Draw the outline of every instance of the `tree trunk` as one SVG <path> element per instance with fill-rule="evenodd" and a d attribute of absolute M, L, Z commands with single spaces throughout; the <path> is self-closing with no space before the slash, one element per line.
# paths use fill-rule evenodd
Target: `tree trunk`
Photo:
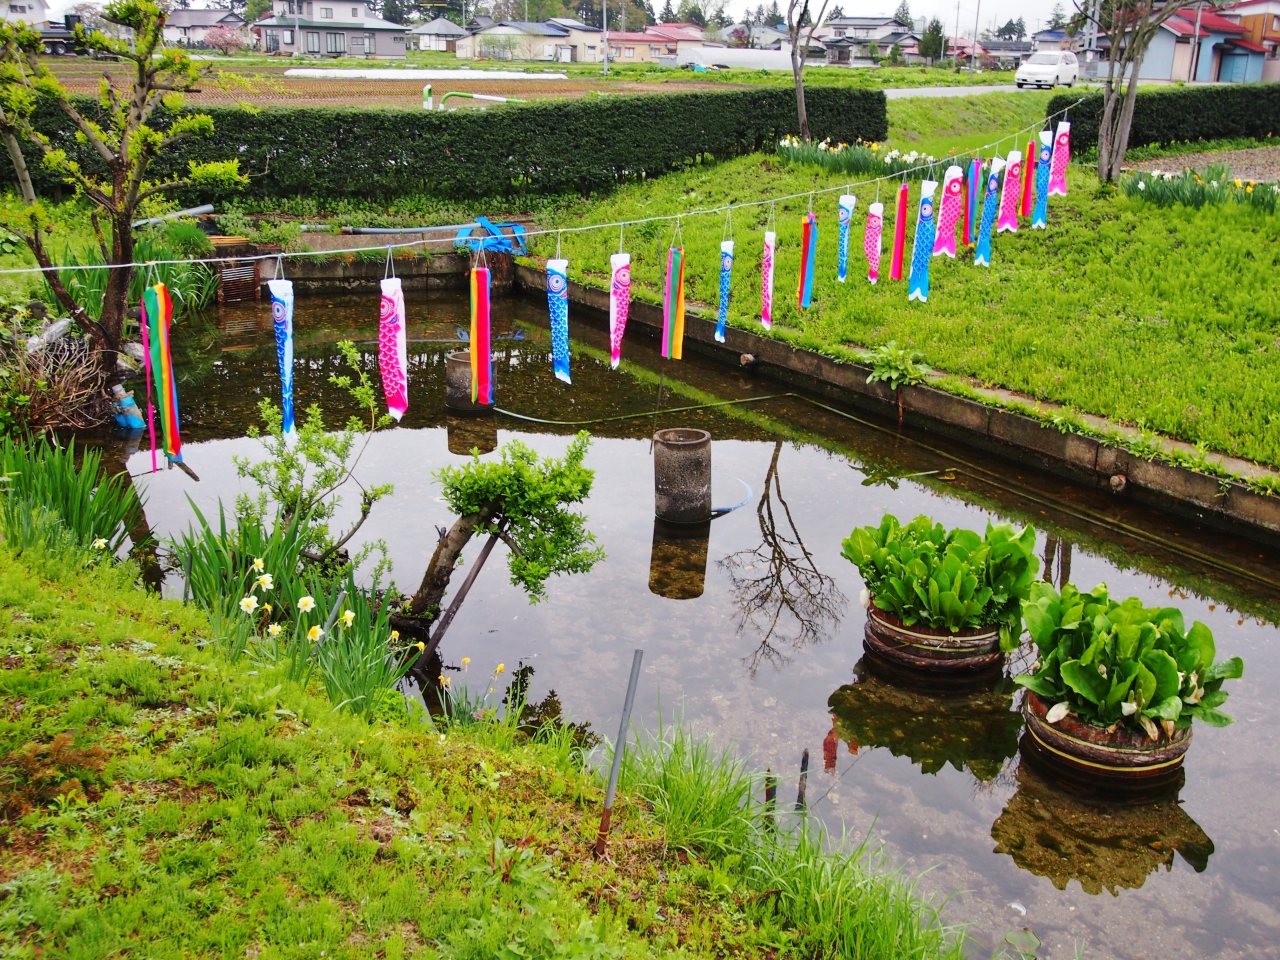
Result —
<path fill-rule="evenodd" d="M 1136 103 L 1137 85 L 1136 76 L 1143 58 L 1139 57 L 1133 64 L 1133 77 L 1129 82 L 1112 143 L 1111 164 L 1107 179 L 1112 182 L 1120 175 L 1122 165 L 1126 157 L 1129 137 Z"/>
<path fill-rule="evenodd" d="M 108 341 L 97 345 L 103 374 L 110 382 L 116 379 L 116 357 L 122 343 L 130 289 L 134 270 L 132 266 L 113 266 L 108 271 L 108 280 L 100 320 L 101 333 Z M 134 257 L 134 242 L 131 222 L 126 215 L 112 217 L 112 261 L 116 264 L 130 264 Z"/>
<path fill-rule="evenodd" d="M 437 614 L 462 550 L 474 534 L 477 527 L 491 518 L 491 510 L 458 517 L 449 530 L 439 541 L 418 590 L 410 601 L 409 608 L 412 615 L 419 617 L 429 614 L 433 617 Z"/>
<path fill-rule="evenodd" d="M 799 48 L 799 37 L 792 45 L 791 55 L 796 93 L 798 121 L 802 138 L 805 143 L 810 143 L 812 139 L 808 121 L 803 80 L 804 57 Z"/>

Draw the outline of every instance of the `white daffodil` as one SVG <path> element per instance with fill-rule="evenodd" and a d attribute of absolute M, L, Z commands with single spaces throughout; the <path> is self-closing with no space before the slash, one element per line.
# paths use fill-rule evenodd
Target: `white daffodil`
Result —
<path fill-rule="evenodd" d="M 255 596 L 249 595 L 243 598 L 239 603 L 240 609 L 247 614 L 251 614 L 258 608 L 258 602 Z"/>
<path fill-rule="evenodd" d="M 265 567 L 265 563 L 264 558 L 255 558 L 252 564 L 254 571 L 261 573 Z"/>
<path fill-rule="evenodd" d="M 1070 711 L 1069 703 L 1065 702 L 1060 702 L 1051 707 L 1047 712 L 1046 717 L 1047 722 L 1051 724 L 1057 723 L 1067 716 Z"/>
<path fill-rule="evenodd" d="M 277 637 L 281 632 L 281 628 L 279 624 L 273 624 L 268 627 L 267 632 L 270 637 Z"/>
<path fill-rule="evenodd" d="M 108 544 L 107 540 L 103 538 L 96 538 L 92 544 L 93 548 L 99 550 L 105 550 Z"/>
<path fill-rule="evenodd" d="M 310 613 L 316 606 L 314 599 L 309 596 L 303 596 L 298 602 L 298 608 L 301 613 Z"/>
<path fill-rule="evenodd" d="M 272 575 L 268 573 L 265 573 L 258 577 L 255 586 L 261 588 L 264 592 L 273 589 L 274 584 Z"/>
<path fill-rule="evenodd" d="M 342 619 L 345 627 L 350 628 L 356 616 L 352 610 L 348 609 L 342 615 Z"/>
<path fill-rule="evenodd" d="M 859 600 L 860 605 L 864 610 L 870 608 L 871 595 L 869 589 L 864 588 L 860 591 Z"/>
<path fill-rule="evenodd" d="M 316 625 L 310 628 L 307 635 L 308 639 L 313 642 L 317 641 L 324 636 L 324 631 L 320 626 Z"/>

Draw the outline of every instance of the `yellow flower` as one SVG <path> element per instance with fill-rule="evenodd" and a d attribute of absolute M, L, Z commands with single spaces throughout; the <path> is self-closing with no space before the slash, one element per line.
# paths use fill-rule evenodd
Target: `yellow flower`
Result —
<path fill-rule="evenodd" d="M 342 614 L 342 619 L 344 623 L 344 626 L 349 627 L 351 626 L 355 618 L 354 612 L 349 609 Z"/>
<path fill-rule="evenodd" d="M 443 685 L 447 688 L 451 688 L 451 678 L 446 677 L 442 677 Z"/>
<path fill-rule="evenodd" d="M 270 614 L 273 610 L 273 605 L 269 604 L 263 604 L 262 608 L 265 613 Z"/>
<path fill-rule="evenodd" d="M 272 574 L 265 573 L 258 577 L 255 585 L 255 589 L 259 587 L 264 591 L 268 591 L 272 589 L 274 584 Z"/>
<path fill-rule="evenodd" d="M 92 545 L 94 549 L 103 550 L 107 548 L 107 540 L 103 538 L 98 538 L 94 540 Z"/>
<path fill-rule="evenodd" d="M 324 631 L 320 626 L 316 625 L 310 628 L 307 635 L 309 640 L 313 642 L 317 641 L 324 636 Z"/>
<path fill-rule="evenodd" d="M 397 630 L 393 630 L 390 635 L 392 640 L 394 641 L 398 640 L 400 635 Z"/>
<path fill-rule="evenodd" d="M 274 638 L 278 636 L 281 632 L 281 628 L 279 624 L 271 624 L 267 630 L 268 635 Z"/>
<path fill-rule="evenodd" d="M 1251 194 L 1254 190 L 1254 184 L 1250 183 L 1246 188 L 1246 192 Z"/>
<path fill-rule="evenodd" d="M 252 565 L 254 570 L 261 573 L 264 569 L 265 563 L 263 558 L 255 558 Z"/>
<path fill-rule="evenodd" d="M 258 606 L 258 602 L 256 598 L 250 595 L 243 598 L 239 603 L 241 610 L 247 614 L 252 614 Z"/>
<path fill-rule="evenodd" d="M 417 649 L 421 652 L 425 652 L 425 644 L 421 641 L 416 644 Z"/>
<path fill-rule="evenodd" d="M 1239 189 L 1242 185 L 1242 180 L 1238 178 L 1234 181 L 1235 186 Z"/>
<path fill-rule="evenodd" d="M 315 602 L 313 598 L 309 596 L 305 596 L 298 601 L 298 608 L 301 613 L 310 613 L 315 607 Z"/>
<path fill-rule="evenodd" d="M 461 659 L 461 663 L 465 668 L 471 662 L 471 658 L 465 657 Z"/>
<path fill-rule="evenodd" d="M 365 744 L 365 740 L 361 739 L 357 740 L 358 745 L 363 745 Z"/>
<path fill-rule="evenodd" d="M 503 673 L 505 669 L 505 664 L 499 663 L 495 671 L 495 676 Z"/>

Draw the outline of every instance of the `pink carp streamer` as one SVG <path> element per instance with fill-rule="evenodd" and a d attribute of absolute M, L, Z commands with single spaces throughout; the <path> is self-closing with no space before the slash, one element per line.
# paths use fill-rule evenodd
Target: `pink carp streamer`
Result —
<path fill-rule="evenodd" d="M 761 318 L 762 325 L 767 330 L 771 329 L 772 323 L 772 310 L 774 287 L 774 278 L 776 251 L 776 232 L 767 230 L 764 235 L 764 241 L 762 257 Z"/>
<path fill-rule="evenodd" d="M 1018 206 L 1020 199 L 1022 160 L 1022 154 L 1015 149 L 1008 154 L 1007 163 L 996 228 L 996 232 L 1016 232 L 1018 228 Z"/>
<path fill-rule="evenodd" d="M 611 271 L 609 325 L 611 353 L 611 368 L 616 369 L 620 365 L 622 343 L 628 318 L 631 294 L 631 276 L 630 255 L 626 253 L 611 254 L 610 261 Z"/>
<path fill-rule="evenodd" d="M 932 248 L 932 256 L 943 254 L 953 259 L 956 255 L 956 230 L 961 214 L 964 172 L 960 166 L 953 165 L 948 167 L 944 174 L 941 199 L 939 203 L 937 231 Z"/>
<path fill-rule="evenodd" d="M 1067 196 L 1067 187 L 1066 174 L 1070 156 L 1070 142 L 1069 137 L 1070 123 L 1062 120 L 1058 125 L 1054 140 L 1048 191 L 1048 195 Z"/>
<path fill-rule="evenodd" d="M 899 189 L 896 202 L 895 217 L 894 239 L 891 258 L 890 280 L 902 280 L 906 238 L 906 224 L 908 201 L 908 185 L 904 180 Z"/>
<path fill-rule="evenodd" d="M 864 252 L 868 262 L 868 280 L 873 285 L 878 283 L 881 253 L 881 241 L 883 222 L 883 203 L 875 202 L 869 205 L 864 237 Z"/>
<path fill-rule="evenodd" d="M 400 278 L 385 278 L 381 282 L 380 323 L 378 340 L 379 363 L 384 391 L 390 416 L 399 422 L 407 410 L 407 347 L 405 302 Z"/>
<path fill-rule="evenodd" d="M 1036 168 L 1037 152 L 1034 139 L 1027 142 L 1023 164 L 1023 174 L 1019 216 L 1025 218 L 1031 215 L 1034 176 Z"/>

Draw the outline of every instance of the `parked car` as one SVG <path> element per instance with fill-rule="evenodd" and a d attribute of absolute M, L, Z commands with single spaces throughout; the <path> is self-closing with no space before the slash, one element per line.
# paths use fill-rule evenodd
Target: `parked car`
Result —
<path fill-rule="evenodd" d="M 1045 51 L 1032 54 L 1016 71 L 1015 80 L 1017 87 L 1031 86 L 1051 88 L 1058 85 L 1072 86 L 1078 78 L 1079 68 L 1077 57 L 1069 51 Z"/>

